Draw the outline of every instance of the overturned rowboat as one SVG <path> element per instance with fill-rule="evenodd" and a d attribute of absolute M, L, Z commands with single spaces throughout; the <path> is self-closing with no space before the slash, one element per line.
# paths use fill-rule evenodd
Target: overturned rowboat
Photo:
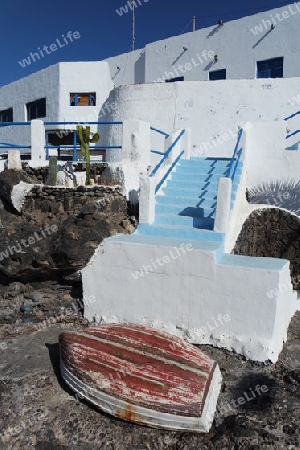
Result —
<path fill-rule="evenodd" d="M 218 364 L 207 356 L 197 348 L 172 335 L 142 326 L 110 324 L 87 328 L 79 332 L 65 332 L 59 336 L 61 356 L 61 374 L 66 383 L 78 394 L 104 411 L 118 418 L 149 426 L 174 430 L 208 432 L 212 424 L 222 380 Z"/>

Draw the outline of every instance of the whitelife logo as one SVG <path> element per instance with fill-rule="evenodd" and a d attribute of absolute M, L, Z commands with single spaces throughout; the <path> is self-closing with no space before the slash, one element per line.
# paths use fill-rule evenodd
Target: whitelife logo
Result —
<path fill-rule="evenodd" d="M 60 48 L 62 48 L 69 44 L 69 42 L 73 42 L 73 40 L 77 40 L 81 37 L 79 32 L 77 31 L 73 32 L 69 30 L 66 37 L 62 34 L 63 42 L 62 42 L 57 37 L 56 42 L 57 43 L 53 43 L 49 46 L 43 45 L 45 46 L 41 49 L 39 46 L 38 49 L 39 53 L 34 53 L 30 52 L 29 56 L 21 61 L 19 61 L 20 66 L 23 68 L 30 65 L 31 63 L 41 59 L 41 57 L 44 58 L 45 56 L 44 52 L 48 55 L 56 51 Z"/>
<path fill-rule="evenodd" d="M 123 14 L 125 14 L 129 12 L 128 6 L 132 12 L 133 8 L 137 8 L 137 7 L 142 5 L 143 3 L 142 4 L 141 0 L 128 0 L 126 4 L 120 8 L 116 10 L 116 11 L 119 16 L 123 16 Z M 144 3 L 146 3 L 150 0 L 143 0 Z"/>
<path fill-rule="evenodd" d="M 23 248 L 22 248 L 21 244 L 26 248 L 45 238 L 53 233 L 58 231 L 58 227 L 55 225 L 51 225 L 47 224 L 44 229 L 40 231 L 41 236 L 37 233 L 39 232 L 34 232 L 34 235 L 29 237 L 26 241 L 26 239 L 21 239 L 21 243 L 18 241 L 16 241 L 16 245 L 8 246 L 6 250 L 1 252 L 0 253 L 0 261 L 2 261 L 10 256 L 12 256 L 16 253 L 20 253 L 23 252 Z M 47 232 L 48 234 L 44 233 Z"/>
<path fill-rule="evenodd" d="M 135 272 L 131 274 L 134 279 L 137 280 L 147 274 L 155 272 L 155 270 L 159 270 L 159 268 L 169 263 L 174 260 L 178 259 L 180 256 L 185 255 L 188 250 L 188 252 L 193 250 L 192 244 L 181 244 L 180 247 L 176 247 L 172 250 L 169 251 L 169 253 L 161 258 L 156 258 L 154 262 L 152 259 L 150 264 L 144 264 L 140 270 Z"/>
<path fill-rule="evenodd" d="M 295 5 L 289 5 L 288 9 L 283 11 L 280 13 L 276 13 L 274 17 L 271 13 L 270 18 L 272 20 L 262 20 L 261 24 L 257 26 L 253 29 L 254 28 L 251 28 L 251 32 L 255 35 L 262 33 L 265 29 L 265 31 L 269 31 L 270 30 L 272 25 L 274 26 L 278 24 L 277 23 L 289 18 L 294 15 L 300 12 L 300 2 L 296 3 L 293 4 Z"/>

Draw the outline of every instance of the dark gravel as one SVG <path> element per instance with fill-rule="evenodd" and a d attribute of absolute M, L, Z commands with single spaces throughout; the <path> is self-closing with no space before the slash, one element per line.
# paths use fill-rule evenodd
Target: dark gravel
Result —
<path fill-rule="evenodd" d="M 80 292 L 69 286 L 62 286 L 53 282 L 37 285 L 24 285 L 20 283 L 1 288 L 0 313 L 0 450 L 96 450 L 100 449 L 111 450 L 229 450 L 300 449 L 300 313 L 296 314 L 289 327 L 288 340 L 276 364 L 246 361 L 244 357 L 219 349 L 208 346 L 200 347 L 218 361 L 223 377 L 222 391 L 218 403 L 218 413 L 209 434 L 183 433 L 158 430 L 124 422 L 104 414 L 74 396 L 73 392 L 65 385 L 60 376 L 58 362 L 58 335 L 62 330 L 76 329 L 85 324 L 80 310 Z M 256 385 L 265 386 L 264 391 L 257 395 Z M 73 308 L 73 314 L 63 314 L 67 308 Z M 46 319 L 54 316 L 56 321 L 47 323 Z M 238 403 L 238 399 L 247 397 L 247 401 Z M 29 306 L 29 310 L 22 310 L 22 305 Z"/>

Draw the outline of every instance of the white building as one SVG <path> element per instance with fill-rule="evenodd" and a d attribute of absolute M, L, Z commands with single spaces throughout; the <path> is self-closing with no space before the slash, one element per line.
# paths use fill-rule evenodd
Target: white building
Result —
<path fill-rule="evenodd" d="M 165 80 L 170 80 L 182 77 L 186 81 L 206 81 L 210 79 L 253 79 L 259 77 L 281 77 L 288 78 L 300 76 L 300 64 L 299 55 L 300 47 L 298 26 L 300 15 L 300 2 L 228 22 L 222 23 L 203 29 L 148 44 L 144 49 L 106 59 L 111 69 L 112 78 L 116 86 L 131 84 L 148 83 Z"/>
<path fill-rule="evenodd" d="M 97 122 L 100 108 L 108 96 L 113 86 L 109 73 L 109 68 L 106 62 L 72 62 L 70 63 L 59 63 L 37 72 L 22 79 L 0 88 L 0 122 L 29 122 L 33 119 L 40 118 L 46 122 Z M 30 127 L 18 126 L 8 126 L 0 130 L 0 141 L 26 145 L 30 144 Z M 56 132 L 75 128 L 75 126 L 47 126 L 48 132 L 54 131 L 52 138 L 57 145 L 60 137 L 65 138 L 63 142 L 68 142 L 67 133 L 55 134 Z M 70 144 L 73 136 L 69 136 Z M 93 131 L 97 131 L 96 125 Z"/>
<path fill-rule="evenodd" d="M 147 45 L 144 49 L 110 58 L 102 62 L 58 64 L 0 89 L 0 121 L 29 121 L 36 118 L 52 122 L 106 121 L 123 123 L 123 129 L 114 125 L 98 126 L 102 138 L 108 146 L 122 145 L 122 151 L 107 152 L 107 161 L 122 165 L 127 193 L 136 194 L 140 205 L 140 222 L 137 232 L 129 236 L 117 236 L 105 240 L 82 272 L 86 318 L 102 322 L 127 322 L 140 323 L 171 331 L 195 343 L 216 345 L 237 351 L 252 359 L 276 361 L 287 336 L 287 327 L 299 304 L 291 283 L 288 261 L 264 258 L 237 257 L 229 254 L 242 226 L 241 215 L 246 218 L 256 206 L 246 203 L 246 188 L 254 187 L 263 182 L 299 181 L 299 115 L 286 119 L 300 108 L 300 37 L 299 32 L 300 2 L 227 23 L 220 22 L 214 26 Z M 214 164 L 229 164 L 240 126 L 244 129 L 240 173 L 234 185 L 224 167 L 219 172 Z M 4 126 L 0 131 L 0 142 L 24 142 L 24 127 L 15 132 L 15 126 Z M 220 314 L 229 314 L 231 321 L 211 334 L 203 332 L 203 325 Z M 168 255 L 192 241 L 194 253 L 181 255 L 180 262 L 173 263 Z M 173 148 L 173 154 L 164 159 L 163 164 L 149 176 L 150 170 L 166 151 Z M 47 126 L 52 132 L 51 140 L 57 139 L 62 126 Z M 39 137 L 44 136 L 43 122 L 35 121 L 31 128 L 39 128 Z M 169 261 L 153 269 L 147 262 Z M 174 185 L 162 186 L 172 169 L 176 173 L 167 179 Z M 169 137 L 156 133 L 150 126 L 165 132 Z M 198 183 L 201 178 L 203 187 L 200 200 Z M 197 160 L 190 159 L 190 155 L 202 157 Z M 40 138 L 40 152 L 45 148 Z M 76 125 L 66 125 L 67 131 Z"/>
<path fill-rule="evenodd" d="M 240 83 L 211 85 L 209 91 L 203 81 L 224 79 L 235 80 L 253 80 L 257 78 L 294 78 L 300 76 L 300 48 L 299 31 L 300 3 L 293 4 L 226 23 L 221 21 L 213 26 L 149 44 L 143 49 L 109 58 L 104 62 L 90 62 L 60 63 L 0 88 L 0 121 L 24 122 L 36 117 L 46 121 L 95 121 L 108 119 L 115 116 L 116 108 L 119 117 L 125 119 L 126 112 L 122 116 L 122 105 L 117 101 L 124 101 L 124 91 L 114 91 L 111 95 L 116 101 L 109 100 L 103 109 L 104 103 L 113 87 L 181 80 L 199 82 L 193 85 L 182 85 L 162 90 L 150 88 L 149 95 L 156 100 L 171 99 L 165 106 L 171 107 L 177 97 L 174 91 L 178 89 L 182 108 L 177 104 L 176 117 L 169 111 L 160 116 L 158 111 L 143 107 L 144 114 L 137 111 L 140 105 L 131 103 L 130 112 L 134 111 L 134 118 L 151 121 L 153 125 L 161 124 L 170 132 L 175 120 L 179 126 L 183 124 L 191 126 L 195 139 L 193 143 L 195 148 L 245 121 L 271 121 L 281 119 L 294 110 L 290 102 L 299 91 L 297 79 L 285 84 L 276 83 L 276 99 L 270 105 L 270 95 L 264 91 L 273 89 L 273 83 L 244 81 Z M 5 127 L 0 134 L 0 141 L 28 144 L 29 130 L 24 127 Z M 212 127 L 203 121 L 210 118 L 216 119 Z M 219 129 L 220 115 L 227 118 Z M 229 112 L 230 121 L 226 110 L 229 102 L 233 111 Z M 143 97 L 143 93 L 137 88 L 134 95 Z M 72 143 L 70 136 L 60 143 Z M 57 144 L 57 134 L 52 139 Z M 252 106 L 260 101 L 259 107 Z M 193 119 L 189 116 L 188 112 L 193 113 Z M 66 130 L 75 128 L 67 125 Z M 57 126 L 54 131 L 63 127 Z M 197 117 L 193 110 L 197 110 Z"/>

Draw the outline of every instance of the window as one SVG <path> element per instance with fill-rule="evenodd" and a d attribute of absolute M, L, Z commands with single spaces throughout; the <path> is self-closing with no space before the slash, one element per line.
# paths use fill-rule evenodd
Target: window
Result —
<path fill-rule="evenodd" d="M 70 93 L 70 106 L 96 106 L 96 94 L 95 92 L 93 93 Z"/>
<path fill-rule="evenodd" d="M 165 82 L 171 82 L 184 81 L 184 76 L 181 76 L 173 78 L 169 79 L 166 79 Z"/>
<path fill-rule="evenodd" d="M 0 122 L 13 122 L 13 108 L 11 108 L 4 110 L 0 111 Z"/>
<path fill-rule="evenodd" d="M 222 70 L 218 70 L 209 72 L 209 80 L 213 81 L 215 80 L 219 80 L 226 79 L 226 69 L 220 69 Z"/>
<path fill-rule="evenodd" d="M 26 104 L 27 114 L 27 120 L 29 121 L 34 119 L 46 117 L 46 98 L 43 98 Z"/>
<path fill-rule="evenodd" d="M 275 58 L 267 60 L 257 62 L 257 78 L 283 78 L 283 57 L 278 57 L 280 58 Z"/>

